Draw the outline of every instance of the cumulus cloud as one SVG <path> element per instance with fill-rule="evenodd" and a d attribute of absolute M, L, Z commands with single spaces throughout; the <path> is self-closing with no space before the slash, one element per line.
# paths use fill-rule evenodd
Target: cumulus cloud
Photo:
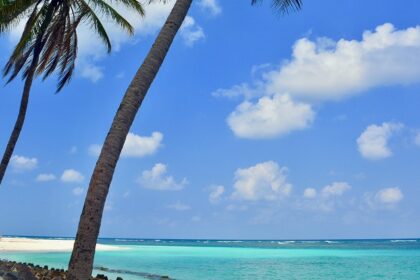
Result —
<path fill-rule="evenodd" d="M 163 139 L 163 134 L 159 132 L 154 132 L 149 136 L 142 136 L 131 133 L 128 134 L 121 154 L 122 157 L 142 157 L 153 154 L 161 147 Z M 93 156 L 99 156 L 99 155 L 103 146 L 98 144 L 94 144 L 89 146 L 88 153 Z"/>
<path fill-rule="evenodd" d="M 78 196 L 82 195 L 84 191 L 84 189 L 80 187 L 77 187 L 72 190 L 73 195 Z"/>
<path fill-rule="evenodd" d="M 394 188 L 387 188 L 379 190 L 375 195 L 376 199 L 382 203 L 387 204 L 394 204 L 399 202 L 403 199 L 403 195 L 402 191 L 398 188 L 396 187 L 392 187 Z"/>
<path fill-rule="evenodd" d="M 218 186 L 213 186 L 209 189 L 211 189 L 211 191 L 209 195 L 209 201 L 214 204 L 220 201 L 220 200 L 222 196 L 225 192 L 225 190 L 224 186 L 220 185 L 216 185 Z"/>
<path fill-rule="evenodd" d="M 391 156 L 392 152 L 388 146 L 388 140 L 397 132 L 404 126 L 399 123 L 384 123 L 381 125 L 372 125 L 368 126 L 362 134 L 357 138 L 358 149 L 360 153 L 364 158 L 372 160 L 377 160 L 386 158 Z"/>
<path fill-rule="evenodd" d="M 222 11 L 222 9 L 220 5 L 217 0 L 200 0 L 202 1 L 198 2 L 199 5 L 203 10 L 208 11 L 213 15 L 219 15 Z"/>
<path fill-rule="evenodd" d="M 420 68 L 416 67 L 420 61 L 420 26 L 398 30 L 391 24 L 387 23 L 377 27 L 374 31 L 365 31 L 361 40 L 341 39 L 337 41 L 327 38 L 319 38 L 315 41 L 305 37 L 297 41 L 293 46 L 292 57 L 273 70 L 263 68 L 258 79 L 254 79 L 251 84 L 243 83 L 227 89 L 217 89 L 212 96 L 220 96 L 235 97 L 242 96 L 245 100 L 228 118 L 228 124 L 238 137 L 250 138 L 248 133 L 238 133 L 238 123 L 234 127 L 231 122 L 232 116 L 241 115 L 237 122 L 245 127 L 249 123 L 248 119 L 254 119 L 257 111 L 262 114 L 263 124 L 270 123 L 276 132 L 272 132 L 269 137 L 283 136 L 286 131 L 302 129 L 309 127 L 314 118 L 313 106 L 322 102 L 339 100 L 362 93 L 376 87 L 398 85 L 408 85 L 420 82 Z M 289 102 L 296 106 L 289 106 L 288 112 L 300 117 L 297 122 L 288 123 L 286 118 L 284 122 L 279 114 L 274 123 L 271 114 L 264 118 L 261 102 L 274 104 L 275 96 L 289 96 Z M 256 103 L 251 100 L 258 99 Z M 287 130 L 281 127 L 286 126 Z"/>
<path fill-rule="evenodd" d="M 163 138 L 163 134 L 159 132 L 153 132 L 150 137 L 140 136 L 133 133 L 128 133 L 122 152 L 122 157 L 142 157 L 148 155 L 154 154 L 158 149 L 161 145 Z"/>
<path fill-rule="evenodd" d="M 88 79 L 95 83 L 96 82 L 100 80 L 104 76 L 102 68 L 90 63 L 85 62 L 81 65 L 82 67 L 81 68 L 80 75 L 84 78 Z"/>
<path fill-rule="evenodd" d="M 344 194 L 347 191 L 351 189 L 351 187 L 348 183 L 344 182 L 335 182 L 331 184 L 326 186 L 321 190 L 321 194 L 326 197 L 336 196 L 340 196 Z"/>
<path fill-rule="evenodd" d="M 311 199 L 316 197 L 317 195 L 317 190 L 313 188 L 306 188 L 304 191 L 303 196 L 306 198 Z"/>
<path fill-rule="evenodd" d="M 14 171 L 20 172 L 32 170 L 36 168 L 38 164 L 38 162 L 37 158 L 31 158 L 23 156 L 15 155 L 11 157 L 10 164 Z"/>
<path fill-rule="evenodd" d="M 56 176 L 53 174 L 49 173 L 45 173 L 43 174 L 39 174 L 36 178 L 35 180 L 38 182 L 45 182 L 52 181 L 56 179 Z"/>
<path fill-rule="evenodd" d="M 315 41 L 304 38 L 297 41 L 293 48 L 292 59 L 277 70 L 267 74 L 268 90 L 272 92 L 287 91 L 298 97 L 322 100 L 336 100 L 368 90 L 374 87 L 392 85 L 404 85 L 420 82 L 420 69 L 414 66 L 420 63 L 420 26 L 397 30 L 390 22 L 377 27 L 374 31 L 364 31 L 361 41 L 341 39 L 336 42 L 328 38 L 321 38 Z"/>
<path fill-rule="evenodd" d="M 342 207 L 345 203 L 341 197 L 352 188 L 347 182 L 333 182 L 319 190 L 312 188 L 307 188 L 304 190 L 303 197 L 305 199 L 298 199 L 295 201 L 297 209 L 301 209 L 313 211 L 332 212 L 338 207 Z"/>
<path fill-rule="evenodd" d="M 61 177 L 61 181 L 67 183 L 78 183 L 83 181 L 84 180 L 84 176 L 78 171 L 73 169 L 68 169 L 64 171 Z"/>
<path fill-rule="evenodd" d="M 205 35 L 203 30 L 200 26 L 196 24 L 196 23 L 193 17 L 187 16 L 184 21 L 182 27 L 181 25 L 180 34 L 184 41 L 187 46 L 191 47 L 197 42 L 204 39 Z"/>
<path fill-rule="evenodd" d="M 292 189 L 292 185 L 287 182 L 287 168 L 281 167 L 274 161 L 269 161 L 257 164 L 248 168 L 240 169 L 236 170 L 235 174 L 234 191 L 232 195 L 234 199 L 246 200 L 250 201 L 265 200 L 272 201 L 289 195 Z"/>
<path fill-rule="evenodd" d="M 257 97 L 261 97 L 264 93 L 264 83 L 258 81 L 254 81 L 255 85 L 253 86 L 248 85 L 247 83 L 243 83 L 238 85 L 234 85 L 233 87 L 226 89 L 220 88 L 211 93 L 213 97 L 224 97 L 232 99 L 240 97 L 244 97 L 245 100 L 250 100 Z"/>
<path fill-rule="evenodd" d="M 186 211 L 191 209 L 191 207 L 189 205 L 182 203 L 179 201 L 176 202 L 176 203 L 168 205 L 167 208 L 168 208 L 178 211 Z"/>
<path fill-rule="evenodd" d="M 278 94 L 271 97 L 268 96 L 260 98 L 256 104 L 249 101 L 245 101 L 238 106 L 230 115 L 227 120 L 228 124 L 234 133 L 239 137 L 252 139 L 269 138 L 284 135 L 296 130 L 301 130 L 308 127 L 313 121 L 315 114 L 309 104 L 302 103 L 293 101 L 289 95 Z"/>
<path fill-rule="evenodd" d="M 393 209 L 402 201 L 404 197 L 403 193 L 400 188 L 396 187 L 387 188 L 381 189 L 375 193 L 365 193 L 364 198 L 366 203 L 370 208 L 374 210 L 389 209 Z"/>
<path fill-rule="evenodd" d="M 156 163 L 151 170 L 147 170 L 143 171 L 141 176 L 138 180 L 138 183 L 143 187 L 148 189 L 164 191 L 177 191 L 181 190 L 188 184 L 188 180 L 185 178 L 177 182 L 173 177 L 174 176 L 167 175 L 167 166 L 162 163 Z"/>

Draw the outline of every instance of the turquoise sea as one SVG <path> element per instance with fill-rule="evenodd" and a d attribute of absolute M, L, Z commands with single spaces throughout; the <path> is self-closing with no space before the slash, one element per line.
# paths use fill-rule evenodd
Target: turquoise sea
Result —
<path fill-rule="evenodd" d="M 103 273 L 114 279 L 119 275 L 124 279 L 158 279 L 162 276 L 168 276 L 172 279 L 189 280 L 279 279 L 411 279 L 416 280 L 420 279 L 420 239 L 368 240 L 218 240 L 154 240 L 132 239 L 100 239 L 99 243 L 122 246 L 125 250 L 108 252 L 98 252 L 95 259 L 96 273 Z M 70 253 L 0 253 L 0 258 L 28 262 L 58 268 L 66 268 Z M 109 271 L 98 271 L 104 269 Z"/>

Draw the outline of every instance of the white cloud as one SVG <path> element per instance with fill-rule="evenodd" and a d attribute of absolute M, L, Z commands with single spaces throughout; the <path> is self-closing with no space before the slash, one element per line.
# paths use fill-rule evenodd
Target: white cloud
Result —
<path fill-rule="evenodd" d="M 72 190 L 73 195 L 78 196 L 82 195 L 84 191 L 84 189 L 80 187 L 77 187 Z"/>
<path fill-rule="evenodd" d="M 335 182 L 331 184 L 326 186 L 321 190 L 321 194 L 325 197 L 340 196 L 344 194 L 347 191 L 351 189 L 351 187 L 348 183 L 344 182 Z"/>
<path fill-rule="evenodd" d="M 175 203 L 167 206 L 167 207 L 174 210 L 179 211 L 186 211 L 191 209 L 192 208 L 188 205 L 184 204 L 179 201 L 178 201 Z"/>
<path fill-rule="evenodd" d="M 293 186 L 289 183 L 288 183 L 286 178 L 287 168 L 281 167 L 274 161 L 267 161 L 248 168 L 236 170 L 235 175 L 234 191 L 232 195 L 233 198 L 237 199 L 253 201 L 262 200 L 267 200 L 272 201 L 289 195 Z"/>
<path fill-rule="evenodd" d="M 56 179 L 56 176 L 53 174 L 50 173 L 46 174 L 40 174 L 36 177 L 36 181 L 39 182 L 45 182 L 52 181 Z"/>
<path fill-rule="evenodd" d="M 294 46 L 292 59 L 280 67 L 280 69 L 267 74 L 268 91 L 273 92 L 284 91 L 289 92 L 296 97 L 321 100 L 336 100 L 362 92 L 378 86 L 397 85 L 403 85 L 420 82 L 420 70 L 417 66 L 420 62 L 420 26 L 400 30 L 396 30 L 392 24 L 387 23 L 377 27 L 374 31 L 364 31 L 362 41 L 341 39 L 336 42 L 328 38 L 321 38 L 315 41 L 304 38 L 297 41 Z"/>
<path fill-rule="evenodd" d="M 391 188 L 386 188 L 381 190 L 376 193 L 375 197 L 377 200 L 378 201 L 385 204 L 395 204 L 401 201 L 403 198 L 404 197 L 402 192 L 399 188 L 395 187 Z"/>
<path fill-rule="evenodd" d="M 198 2 L 199 6 L 203 9 L 210 12 L 213 15 L 219 15 L 222 11 L 222 9 L 220 5 L 217 0 L 200 0 L 202 1 Z"/>
<path fill-rule="evenodd" d="M 225 190 L 224 186 L 220 185 L 216 185 L 218 186 L 213 186 L 209 189 L 211 189 L 211 191 L 209 195 L 209 200 L 211 203 L 215 203 L 219 202 L 222 196 L 225 192 Z"/>
<path fill-rule="evenodd" d="M 384 123 L 381 125 L 371 125 L 367 127 L 357 140 L 358 148 L 359 151 L 362 156 L 367 159 L 374 160 L 383 159 L 391 156 L 392 152 L 388 146 L 388 141 L 392 135 L 399 131 L 403 126 L 402 124 L 398 123 Z"/>
<path fill-rule="evenodd" d="M 403 193 L 400 188 L 396 187 L 392 187 L 386 188 L 380 190 L 375 193 L 364 193 L 364 200 L 368 207 L 373 210 L 394 209 L 398 204 L 404 197 Z"/>
<path fill-rule="evenodd" d="M 61 181 L 68 183 L 76 183 L 81 182 L 84 180 L 84 176 L 79 172 L 73 169 L 68 169 L 64 171 L 61 177 Z"/>
<path fill-rule="evenodd" d="M 231 99 L 239 97 L 243 97 L 247 100 L 249 100 L 253 98 L 260 97 L 263 95 L 264 89 L 264 83 L 263 83 L 259 81 L 255 81 L 253 87 L 248 85 L 247 83 L 243 83 L 238 85 L 234 85 L 234 86 L 228 89 L 226 89 L 220 88 L 213 92 L 212 91 L 212 96 L 217 97 L 222 97 L 231 98 Z"/>
<path fill-rule="evenodd" d="M 131 133 L 128 134 L 121 154 L 122 157 L 142 157 L 153 154 L 161 147 L 163 138 L 163 134 L 159 132 L 154 132 L 149 136 L 142 136 Z M 99 156 L 99 155 L 103 146 L 98 144 L 94 144 L 89 146 L 88 153 L 93 156 Z"/>
<path fill-rule="evenodd" d="M 36 168 L 38 164 L 38 162 L 37 158 L 31 158 L 23 156 L 15 155 L 11 157 L 10 164 L 13 169 L 18 172 L 27 171 L 32 170 Z"/>
<path fill-rule="evenodd" d="M 182 190 L 188 183 L 188 179 L 184 178 L 178 182 L 171 176 L 167 174 L 167 165 L 160 163 L 156 163 L 151 170 L 147 170 L 142 172 L 142 176 L 139 178 L 138 182 L 142 187 L 155 190 L 168 191 L 177 191 Z"/>
<path fill-rule="evenodd" d="M 317 190 L 313 188 L 306 188 L 304 191 L 303 196 L 306 198 L 311 199 L 316 197 L 317 195 Z"/>
<path fill-rule="evenodd" d="M 97 144 L 93 144 L 89 146 L 88 151 L 89 155 L 97 157 L 98 155 L 99 157 L 102 147 L 102 145 Z"/>
<path fill-rule="evenodd" d="M 180 30 L 180 34 L 184 41 L 187 46 L 191 47 L 197 42 L 204 39 L 205 35 L 203 30 L 200 26 L 196 24 L 195 19 L 187 15 Z"/>
<path fill-rule="evenodd" d="M 313 211 L 332 212 L 338 207 L 344 207 L 347 203 L 341 198 L 345 193 L 351 189 L 351 187 L 348 183 L 344 182 L 334 182 L 319 190 L 319 191 L 313 188 L 309 188 L 305 189 L 303 195 L 304 199 L 298 199 L 295 201 L 297 209 L 303 209 Z"/>
<path fill-rule="evenodd" d="M 238 106 L 230 115 L 227 120 L 230 127 L 238 137 L 254 139 L 269 138 L 284 135 L 296 130 L 301 130 L 308 127 L 313 121 L 315 114 L 309 104 L 295 102 L 287 95 L 278 94 L 271 97 L 262 97 L 255 104 L 246 100 Z"/>
<path fill-rule="evenodd" d="M 148 155 L 154 154 L 158 149 L 161 145 L 163 138 L 163 134 L 159 132 L 153 132 L 150 137 L 142 136 L 137 135 L 133 133 L 128 133 L 121 155 L 124 157 L 142 157 Z"/>
<path fill-rule="evenodd" d="M 90 63 L 83 63 L 80 65 L 81 67 L 80 75 L 84 78 L 86 78 L 90 80 L 95 83 L 96 82 L 100 80 L 104 76 L 102 68 L 97 66 Z"/>
<path fill-rule="evenodd" d="M 420 68 L 415 66 L 420 64 L 420 26 L 399 30 L 395 29 L 391 23 L 378 26 L 374 31 L 365 31 L 361 40 L 342 39 L 335 41 L 328 38 L 320 38 L 314 41 L 304 38 L 297 41 L 293 47 L 293 53 L 291 59 L 282 63 L 275 70 L 263 69 L 258 80 L 254 78 L 251 84 L 243 83 L 234 86 L 229 89 L 219 89 L 213 92 L 213 96 L 221 96 L 234 97 L 243 96 L 245 100 L 235 110 L 228 118 L 228 124 L 237 136 L 248 138 L 260 138 L 281 136 L 288 132 L 306 128 L 313 122 L 315 114 L 312 109 L 314 105 L 321 102 L 341 100 L 369 90 L 376 87 L 396 85 L 406 85 L 420 82 Z M 288 100 L 282 106 L 278 96 L 286 96 Z M 291 121 L 281 119 L 290 113 L 294 117 Z M 251 129 L 260 125 L 262 131 Z M 232 126 L 232 120 L 238 121 Z M 249 130 L 247 124 L 253 125 Z M 257 102 L 252 100 L 259 98 Z"/>

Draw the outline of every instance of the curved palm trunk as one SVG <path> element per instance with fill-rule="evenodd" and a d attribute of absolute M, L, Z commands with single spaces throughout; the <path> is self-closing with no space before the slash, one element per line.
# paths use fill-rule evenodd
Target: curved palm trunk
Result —
<path fill-rule="evenodd" d="M 34 76 L 34 70 L 31 70 L 25 80 L 24 88 L 21 101 L 17 121 L 16 119 L 15 125 L 10 137 L 4 153 L 2 160 L 0 164 L 0 184 L 1 184 L 7 168 L 13 153 L 24 123 L 26 115 L 30 92 Z M 33 64 L 36 65 L 37 61 Z"/>
<path fill-rule="evenodd" d="M 98 160 L 91 178 L 88 191 L 79 223 L 78 229 L 74 246 L 68 269 L 68 279 L 73 280 L 85 280 L 91 277 L 96 244 L 99 233 L 104 206 L 115 168 L 124 144 L 126 137 L 144 98 L 150 86 L 158 72 L 171 45 L 188 11 L 193 0 L 177 0 L 170 14 L 148 54 L 128 88 L 115 116 L 111 127 L 106 138 Z"/>

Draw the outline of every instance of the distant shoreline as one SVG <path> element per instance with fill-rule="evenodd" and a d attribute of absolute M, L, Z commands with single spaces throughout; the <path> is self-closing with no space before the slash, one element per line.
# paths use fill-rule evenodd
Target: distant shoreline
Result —
<path fill-rule="evenodd" d="M 66 240 L 50 239 L 19 237 L 0 237 L 0 252 L 71 252 L 73 248 L 74 240 Z M 96 249 L 99 251 L 107 251 L 126 250 L 120 246 L 112 245 L 97 244 Z"/>
<path fill-rule="evenodd" d="M 303 241 L 380 241 L 403 240 L 420 240 L 420 236 L 418 237 L 397 237 L 375 238 L 319 238 L 321 239 L 311 238 L 306 239 L 304 238 L 299 238 L 295 239 L 291 238 L 271 239 L 266 238 L 258 239 L 225 238 L 164 238 L 156 237 L 158 238 L 146 237 L 99 237 L 98 240 L 112 240 L 116 241 L 120 240 L 139 241 L 137 240 L 151 241 L 156 240 L 167 241 L 171 240 L 176 241 L 242 241 L 246 242 L 259 241 L 298 241 L 296 242 Z M 3 238 L 18 238 L 29 239 L 52 240 L 67 240 L 71 241 L 75 239 L 75 237 L 63 236 L 57 236 L 17 235 L 6 235 L 0 235 L 0 239 Z"/>

